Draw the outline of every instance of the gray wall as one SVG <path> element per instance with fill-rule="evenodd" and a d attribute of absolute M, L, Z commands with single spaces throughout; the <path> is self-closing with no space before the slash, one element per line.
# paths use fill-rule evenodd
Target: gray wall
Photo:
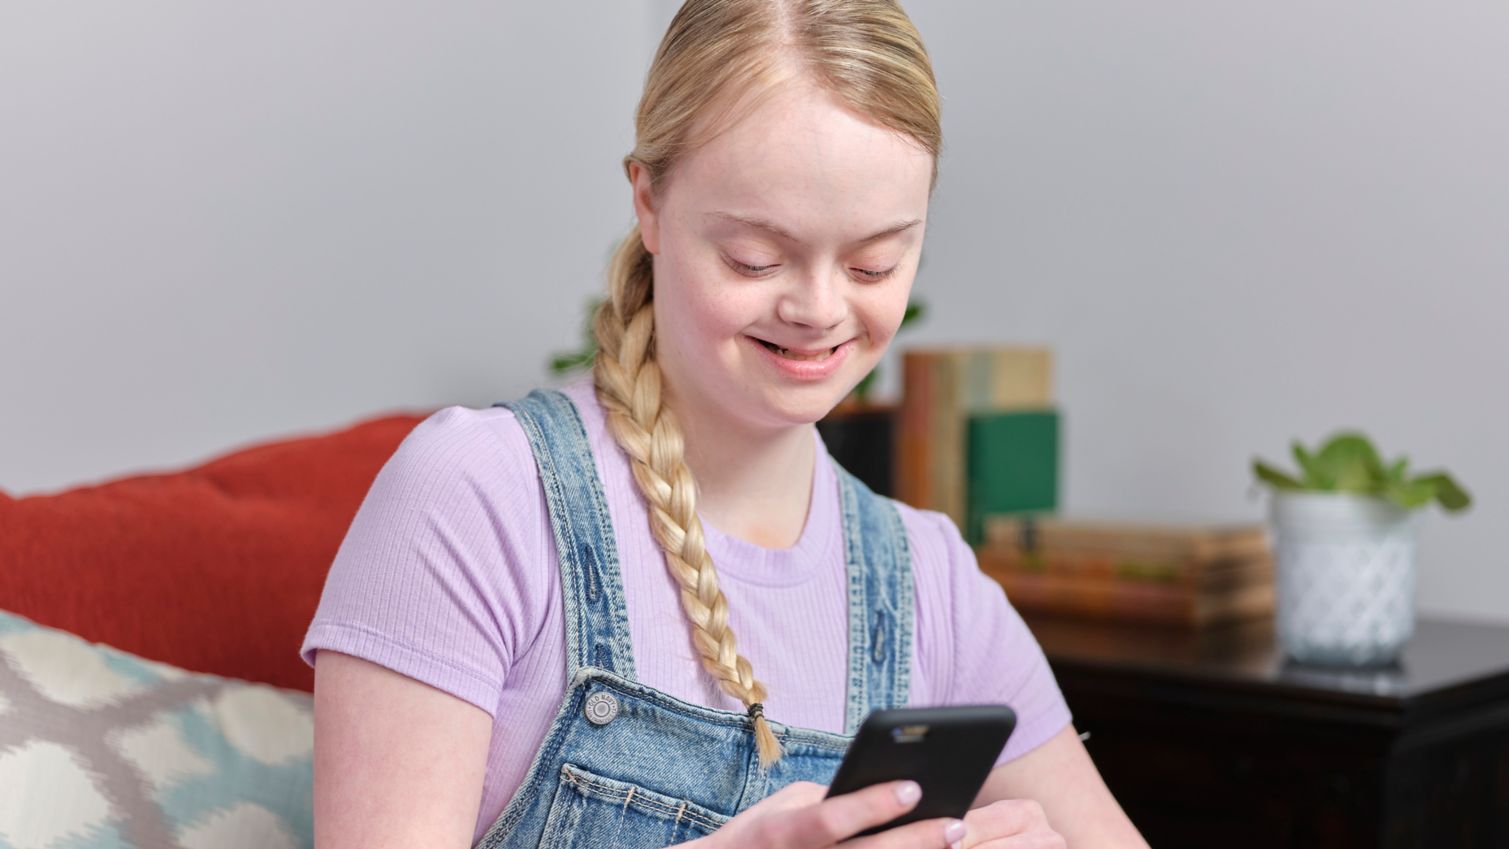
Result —
<path fill-rule="evenodd" d="M 908 5 L 931 49 L 945 98 L 946 149 L 919 289 L 932 315 L 900 344 L 969 341 L 1045 342 L 1056 350 L 1067 431 L 1064 501 L 1073 514 L 1149 518 L 1260 519 L 1264 505 L 1249 489 L 1247 463 L 1255 453 L 1282 460 L 1290 437 L 1314 440 L 1341 426 L 1365 426 L 1388 451 L 1456 471 L 1480 502 L 1466 517 L 1429 516 L 1423 528 L 1420 603 L 1426 612 L 1509 621 L 1509 568 L 1496 529 L 1509 525 L 1509 455 L 1496 437 L 1509 413 L 1503 382 L 1509 339 L 1498 328 L 1509 301 L 1509 54 L 1500 48 L 1509 8 L 1487 4 L 1372 4 L 1331 4 L 1027 4 L 914 2 Z M 540 381 L 547 352 L 574 343 L 583 300 L 597 289 L 608 245 L 631 220 L 621 170 L 642 71 L 676 3 L 646 0 L 502 11 L 345 4 L 228 11 L 189 4 L 28 6 L 0 27 L 0 285 L 0 487 L 21 493 L 193 461 L 249 440 L 334 426 L 386 409 L 489 403 Z"/>
<path fill-rule="evenodd" d="M 12 4 L 0 18 L 0 265 L 0 488 L 25 491 L 193 461 L 247 440 L 339 425 L 375 411 L 498 401 L 539 382 L 549 350 L 576 344 L 585 299 L 598 288 L 610 243 L 633 222 L 620 159 L 628 151 L 651 23 L 642 4 L 601 0 L 590 7 L 535 3 L 468 4 L 334 3 L 209 4 L 172 0 L 123 6 L 107 2 Z"/>
<path fill-rule="evenodd" d="M 1363 426 L 1389 454 L 1408 453 L 1418 467 L 1446 466 L 1470 487 L 1479 504 L 1464 517 L 1427 516 L 1422 529 L 1420 605 L 1426 611 L 1509 621 L 1509 564 L 1502 530 L 1509 525 L 1509 455 L 1501 435 L 1509 418 L 1509 336 L 1503 329 L 1509 298 L 1509 50 L 1509 8 L 1501 4 L 1298 3 L 1212 4 L 1192 1 L 1143 5 L 1073 2 L 912 4 L 912 14 L 929 45 L 945 97 L 946 154 L 928 236 L 928 262 L 918 288 L 936 309 L 911 340 L 1000 339 L 1046 342 L 1056 350 L 1067 434 L 1065 496 L 1072 512 L 1121 516 L 1262 517 L 1264 502 L 1249 497 L 1247 464 L 1254 453 L 1284 461 L 1290 437 L 1315 440 L 1342 426 Z"/>

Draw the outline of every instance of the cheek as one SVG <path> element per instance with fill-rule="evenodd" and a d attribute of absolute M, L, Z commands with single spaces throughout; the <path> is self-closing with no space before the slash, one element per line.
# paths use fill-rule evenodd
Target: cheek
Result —
<path fill-rule="evenodd" d="M 657 318 L 671 322 L 679 336 L 703 338 L 714 342 L 737 333 L 748 324 L 747 307 L 719 280 L 719 270 L 696 263 L 681 263 L 657 269 Z"/>
<path fill-rule="evenodd" d="M 863 306 L 866 323 L 873 341 L 880 346 L 888 343 L 895 335 L 904 316 L 910 293 L 910 283 L 905 286 L 890 287 L 887 291 L 877 292 L 865 299 Z"/>

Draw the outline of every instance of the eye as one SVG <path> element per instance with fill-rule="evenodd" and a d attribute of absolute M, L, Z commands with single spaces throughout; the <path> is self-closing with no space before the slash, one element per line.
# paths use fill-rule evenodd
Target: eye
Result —
<path fill-rule="evenodd" d="M 891 268 L 880 271 L 857 268 L 850 269 L 855 273 L 860 276 L 861 279 L 869 281 L 878 281 L 883 280 L 893 275 L 899 266 L 892 266 Z"/>
<path fill-rule="evenodd" d="M 724 260 L 730 267 L 739 272 L 749 276 L 759 276 L 764 274 L 772 269 L 777 268 L 779 264 L 757 265 L 752 265 L 735 260 L 725 256 Z"/>

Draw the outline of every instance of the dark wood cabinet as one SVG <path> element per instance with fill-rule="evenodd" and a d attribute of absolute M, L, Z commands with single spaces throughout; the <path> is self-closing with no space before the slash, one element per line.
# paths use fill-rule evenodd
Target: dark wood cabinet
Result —
<path fill-rule="evenodd" d="M 1509 627 L 1422 618 L 1399 664 L 1370 670 L 1324 669 L 1287 662 L 1275 645 L 1271 621 L 1245 623 L 1198 631 L 1180 631 L 1033 616 L 1028 618 L 1054 669 L 1087 747 L 1115 795 L 1155 849 L 1265 847 L 1509 847 Z"/>

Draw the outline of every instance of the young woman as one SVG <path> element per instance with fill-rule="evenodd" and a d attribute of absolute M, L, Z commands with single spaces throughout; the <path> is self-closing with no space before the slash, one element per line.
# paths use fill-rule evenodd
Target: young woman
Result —
<path fill-rule="evenodd" d="M 880 0 L 690 0 L 674 18 L 651 67 L 638 114 L 636 148 L 625 160 L 638 222 L 612 260 L 608 300 L 595 318 L 599 350 L 590 379 L 484 410 L 448 407 L 418 426 L 380 473 L 339 551 L 302 653 L 316 668 L 316 834 L 318 848 L 656 846 L 695 841 L 706 847 L 1144 846 L 1088 759 L 1039 647 L 946 517 L 875 496 L 830 460 L 813 426 L 875 366 L 900 323 L 918 263 L 940 144 L 938 93 L 921 39 L 897 4 Z M 965 821 L 928 820 L 860 839 L 852 836 L 915 805 L 917 785 L 897 781 L 826 801 L 822 792 L 859 720 L 874 707 L 1005 701 L 1017 710 L 1020 724 Z"/>

